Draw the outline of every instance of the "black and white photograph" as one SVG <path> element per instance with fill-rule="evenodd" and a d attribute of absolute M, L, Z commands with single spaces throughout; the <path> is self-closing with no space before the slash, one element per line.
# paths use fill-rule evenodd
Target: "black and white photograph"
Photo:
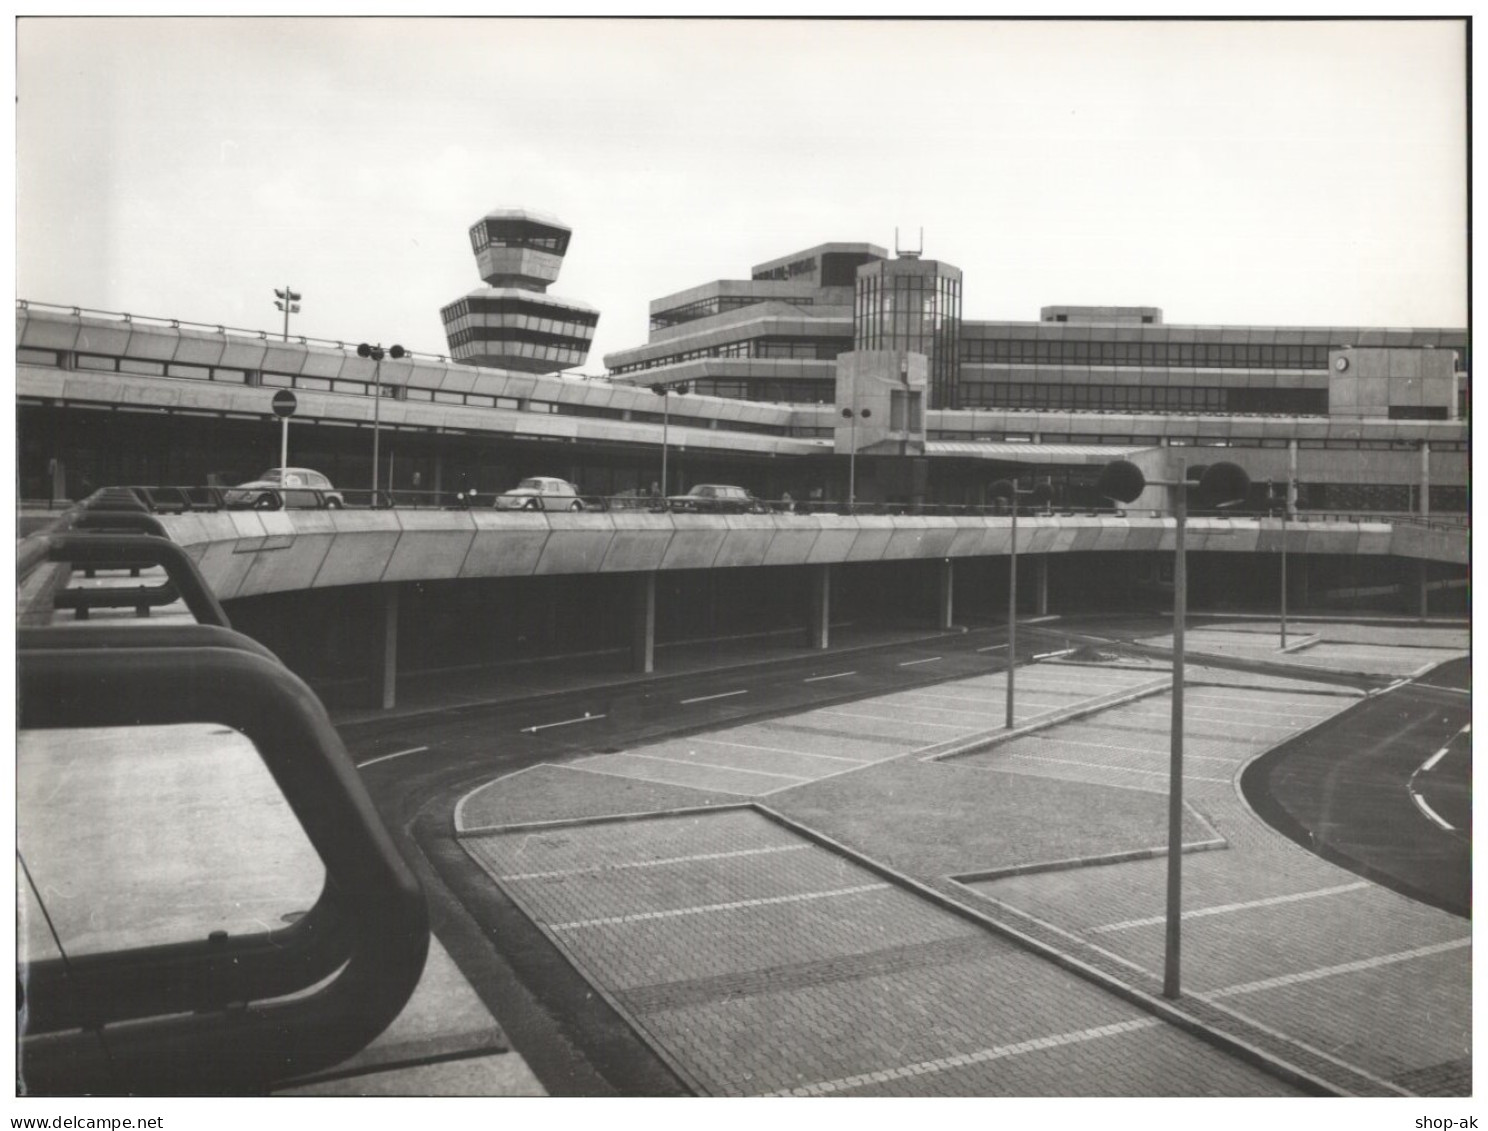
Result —
<path fill-rule="evenodd" d="M 1470 224 L 1472 20 L 1465 15 L 983 17 L 972 13 L 496 14 L 490 11 L 191 14 L 19 13 L 14 17 L 16 1074 L 11 1127 L 165 1131 L 421 1119 L 820 1121 L 814 1098 L 948 1102 L 825 1109 L 827 1120 L 923 1116 L 959 1127 L 1142 1120 L 1148 1126 L 1462 1128 L 1474 1113 L 1470 704 Z"/>

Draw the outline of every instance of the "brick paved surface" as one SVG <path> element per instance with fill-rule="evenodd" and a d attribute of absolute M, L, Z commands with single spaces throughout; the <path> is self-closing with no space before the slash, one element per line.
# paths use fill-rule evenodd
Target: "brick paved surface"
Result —
<path fill-rule="evenodd" d="M 698 1089 L 711 1094 L 1057 1095 L 1153 1094 L 1157 1073 L 1123 1071 L 1133 1058 L 1161 1057 L 1170 1066 L 1162 1075 L 1162 1094 L 1263 1095 L 1296 1094 L 1280 1082 L 1164 1025 L 1119 998 L 1072 977 L 980 927 L 750 809 L 469 835 L 463 839 L 468 851 Z"/>
<path fill-rule="evenodd" d="M 1018 671 L 1019 724 L 1044 719 L 1038 728 L 989 745 L 1001 732 L 1001 677 L 957 681 L 524 772 L 475 792 L 461 808 L 467 850 L 696 1090 L 717 1094 L 980 1095 L 1250 1094 L 1291 1089 L 1112 994 L 748 806 L 757 797 L 788 818 L 1138 992 L 1156 996 L 1161 985 L 1165 859 L 1068 867 L 1164 844 L 1169 705 L 1160 667 L 1047 662 Z M 1224 840 L 1223 849 L 1185 855 L 1183 1014 L 1354 1094 L 1466 1094 L 1470 1089 L 1470 931 L 1467 922 L 1404 898 L 1324 861 L 1260 823 L 1238 794 L 1238 771 L 1258 753 L 1358 702 L 1359 693 L 1333 685 L 1190 665 L 1186 715 L 1186 844 Z M 1424 649 L 1412 628 L 1364 649 L 1385 666 L 1419 667 Z M 500 825 L 648 810 L 704 809 L 652 819 L 501 830 Z M 1134 696 L 1091 715 L 1070 717 L 1071 706 L 1104 702 L 1126 690 Z M 953 877 L 1035 868 L 981 882 Z M 949 740 L 965 751 L 933 761 Z"/>

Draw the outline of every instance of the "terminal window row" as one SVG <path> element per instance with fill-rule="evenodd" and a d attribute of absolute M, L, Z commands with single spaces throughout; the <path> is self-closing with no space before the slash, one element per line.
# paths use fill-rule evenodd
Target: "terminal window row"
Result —
<path fill-rule="evenodd" d="M 597 325 L 598 313 L 519 298 L 475 295 L 460 299 L 442 309 L 441 316 L 446 323 L 468 316 L 523 316 L 540 321 L 556 322 L 591 328 Z"/>
<path fill-rule="evenodd" d="M 722 344 L 613 367 L 612 373 L 618 375 L 708 358 L 756 358 L 818 360 L 834 360 L 839 353 L 851 350 L 853 344 L 845 338 L 815 339 L 791 338 L 757 338 Z"/>
<path fill-rule="evenodd" d="M 970 338 L 962 336 L 960 357 L 963 362 L 1052 363 L 1186 367 L 1228 367 L 1326 370 L 1329 350 L 1341 345 L 1248 344 L 1188 342 L 1049 340 Z M 1456 370 L 1462 371 L 1466 366 L 1464 350 L 1454 350 Z"/>
<path fill-rule="evenodd" d="M 1181 386 L 1073 384 L 1028 382 L 962 383 L 958 398 L 960 408 L 1086 409 L 1116 411 L 1251 413 L 1298 415 L 1325 415 L 1329 409 L 1327 389 L 1284 389 Z"/>
<path fill-rule="evenodd" d="M 650 320 L 650 330 L 657 330 L 730 311 L 740 309 L 770 301 L 786 302 L 793 306 L 814 306 L 814 299 L 807 297 L 742 296 L 716 296 L 690 303 L 653 314 Z"/>

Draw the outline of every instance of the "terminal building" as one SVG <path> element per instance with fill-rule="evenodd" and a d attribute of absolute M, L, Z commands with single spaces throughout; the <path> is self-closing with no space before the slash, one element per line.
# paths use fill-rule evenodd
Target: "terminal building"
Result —
<path fill-rule="evenodd" d="M 969 321 L 961 270 L 946 262 L 863 243 L 829 243 L 760 263 L 745 280 L 719 280 L 651 301 L 649 341 L 606 356 L 607 379 L 562 375 L 585 360 L 599 312 L 549 294 L 572 235 L 560 221 L 523 208 L 491 211 L 470 229 L 483 286 L 442 309 L 451 355 L 370 362 L 349 344 L 179 323 L 176 319 L 17 303 L 18 472 L 23 500 L 60 500 L 109 483 L 240 483 L 279 461 L 272 392 L 292 388 L 301 402 L 291 430 L 291 463 L 323 470 L 339 488 L 370 484 L 371 429 L 381 430 L 381 481 L 404 493 L 498 492 L 533 474 L 568 478 L 593 497 L 643 489 L 656 480 L 665 439 L 671 491 L 699 482 L 738 483 L 762 498 L 902 509 L 989 505 L 991 483 L 1011 477 L 1048 479 L 1059 507 L 1110 506 L 1091 492 L 1101 465 L 1129 457 L 1152 473 L 1174 463 L 1238 462 L 1252 477 L 1257 508 L 1288 480 L 1294 507 L 1320 511 L 1466 513 L 1468 501 L 1468 333 L 1462 328 L 1190 326 L 1166 324 L 1158 307 L 1043 307 L 1037 322 Z"/>

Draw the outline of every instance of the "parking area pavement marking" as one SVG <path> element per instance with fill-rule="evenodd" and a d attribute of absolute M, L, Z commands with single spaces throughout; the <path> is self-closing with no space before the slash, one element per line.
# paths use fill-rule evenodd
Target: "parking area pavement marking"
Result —
<path fill-rule="evenodd" d="M 600 874 L 631 869 L 671 866 L 677 864 L 797 851 L 812 847 L 808 844 L 800 843 L 743 849 L 721 852 L 695 854 L 646 860 L 611 863 L 574 868 L 532 872 L 499 874 L 494 877 L 501 881 L 521 881 Z"/>
<path fill-rule="evenodd" d="M 644 777 L 635 773 L 627 773 L 615 768 L 607 769 L 593 763 L 610 760 L 607 756 L 587 763 L 575 762 L 564 763 L 561 768 L 584 772 L 631 781 L 640 780 L 657 782 L 661 784 L 678 784 L 687 785 L 712 792 L 724 793 L 742 797 L 756 796 L 759 789 L 733 789 L 719 785 L 700 786 L 690 782 L 678 782 L 671 779 Z"/>
<path fill-rule="evenodd" d="M 809 683 L 846 677 L 856 675 L 857 671 L 848 671 L 819 676 L 810 677 L 803 680 L 804 683 Z"/>
<path fill-rule="evenodd" d="M 551 931 L 574 931 L 618 924 L 625 924 L 731 911 L 749 908 L 833 898 L 886 889 L 892 886 L 885 881 L 826 891 L 797 893 L 746 900 L 654 911 L 639 912 L 549 925 Z"/>
<path fill-rule="evenodd" d="M 772 1096 L 804 1096 L 823 1095 L 981 1063 L 1156 1027 L 1163 1023 L 1154 1018 L 1139 1018 L 1073 1032 L 1067 1032 L 948 1057 L 944 1057 L 869 1073 L 768 1093 Z"/>
<path fill-rule="evenodd" d="M 1154 747 L 1146 747 L 1136 748 L 1108 743 L 1087 742 L 1046 734 L 1034 733 L 1022 737 L 1039 741 L 1073 746 L 1166 757 L 1170 756 L 1169 751 Z M 1185 759 L 1215 761 L 1232 765 L 1237 757 L 1217 757 L 1185 753 Z"/>
<path fill-rule="evenodd" d="M 688 741 L 705 743 L 730 748 L 785 754 L 794 756 L 843 762 L 859 765 L 868 765 L 873 760 L 846 757 L 838 755 L 821 754 L 776 747 L 731 742 L 702 736 L 691 736 Z"/>
<path fill-rule="evenodd" d="M 1169 770 L 1152 771 L 1131 768 L 1102 763 L 1092 763 L 1065 759 L 1051 758 L 1046 756 L 1017 753 L 1012 753 L 1002 756 L 1044 763 L 1062 765 L 1105 771 L 1135 774 L 1152 777 L 1168 778 Z M 1184 774 L 1185 782 L 1201 782 L 1219 784 L 1229 784 L 1231 779 L 1220 779 Z M 996 769 L 995 764 L 988 768 Z"/>
<path fill-rule="evenodd" d="M 667 763 L 676 765 L 689 766 L 740 773 L 805 782 L 812 780 L 808 777 L 755 770 L 732 765 L 721 765 L 693 759 L 677 759 L 628 751 L 624 753 L 627 757 Z M 603 757 L 619 757 L 607 755 Z"/>
<path fill-rule="evenodd" d="M 749 693 L 747 688 L 733 691 L 713 694 L 680 700 L 680 704 L 685 705 L 713 700 L 728 697 L 736 696 Z"/>
<path fill-rule="evenodd" d="M 914 726 L 928 726 L 946 729 L 954 729 L 963 732 L 967 730 L 964 724 L 951 724 L 935 723 L 917 720 L 907 720 L 898 716 L 886 716 L 855 712 L 823 709 L 813 713 L 822 715 L 901 723 Z"/>
<path fill-rule="evenodd" d="M 1255 900 L 1190 910 L 1182 912 L 1181 919 L 1186 920 L 1224 914 L 1350 892 L 1371 887 L 1369 883 L 1361 881 L 1310 891 L 1276 896 Z M 1144 918 L 1134 919 L 1088 928 L 1093 933 L 1103 933 L 1166 923 L 1166 915 L 1157 915 Z"/>
<path fill-rule="evenodd" d="M 1242 984 L 1197 994 L 1204 999 L 1224 998 L 1288 986 L 1343 974 L 1364 971 L 1458 949 L 1472 945 L 1470 937 L 1421 947 L 1396 953 Z"/>

